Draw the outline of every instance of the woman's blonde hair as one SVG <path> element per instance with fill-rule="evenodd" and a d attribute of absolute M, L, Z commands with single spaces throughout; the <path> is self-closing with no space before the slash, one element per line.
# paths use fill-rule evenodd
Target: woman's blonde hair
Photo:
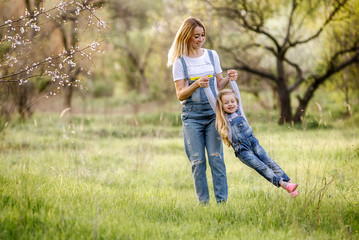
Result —
<path fill-rule="evenodd" d="M 239 99 L 231 89 L 223 89 L 218 93 L 216 101 L 216 127 L 223 140 L 224 143 L 228 146 L 230 146 L 230 141 L 228 137 L 228 129 L 226 117 L 226 113 L 223 109 L 223 105 L 222 98 L 225 95 L 232 94 L 235 98 L 237 102 L 238 105 L 239 103 Z"/>
<path fill-rule="evenodd" d="M 202 27 L 204 31 L 204 34 L 206 34 L 206 30 L 204 24 L 198 19 L 194 17 L 187 17 L 183 22 L 178 30 L 174 40 L 168 54 L 168 59 L 167 66 L 169 67 L 174 64 L 175 60 L 179 57 L 183 55 L 183 54 L 188 55 L 189 51 L 189 47 L 188 43 L 196 27 Z"/>

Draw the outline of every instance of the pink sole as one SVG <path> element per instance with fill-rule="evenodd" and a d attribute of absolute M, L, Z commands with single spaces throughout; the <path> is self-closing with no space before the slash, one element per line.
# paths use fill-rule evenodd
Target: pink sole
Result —
<path fill-rule="evenodd" d="M 287 187 L 284 189 L 286 190 L 290 193 L 294 192 L 296 189 L 298 185 L 299 184 L 288 183 Z"/>
<path fill-rule="evenodd" d="M 294 191 L 290 193 L 291 198 L 292 197 L 296 197 L 298 194 L 297 190 L 294 190 Z"/>

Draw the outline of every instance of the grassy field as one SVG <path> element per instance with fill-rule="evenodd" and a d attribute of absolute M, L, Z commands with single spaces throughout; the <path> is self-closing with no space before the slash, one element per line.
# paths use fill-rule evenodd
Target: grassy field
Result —
<path fill-rule="evenodd" d="M 229 198 L 226 204 L 216 205 L 211 185 L 211 203 L 206 206 L 198 205 L 194 190 L 190 164 L 185 155 L 179 113 L 157 113 L 139 115 L 66 115 L 60 119 L 59 114 L 39 113 L 27 122 L 10 124 L 1 132 L 0 179 L 0 239 L 296 239 L 359 239 L 359 134 L 358 117 L 342 120 L 322 119 L 306 120 L 302 126 L 278 126 L 272 116 L 268 114 L 248 117 L 253 120 L 252 126 L 261 144 L 298 185 L 298 198 L 290 198 L 284 190 L 276 188 L 235 158 L 232 149 L 224 147 L 229 186 Z M 211 184 L 210 170 L 207 177 Z"/>

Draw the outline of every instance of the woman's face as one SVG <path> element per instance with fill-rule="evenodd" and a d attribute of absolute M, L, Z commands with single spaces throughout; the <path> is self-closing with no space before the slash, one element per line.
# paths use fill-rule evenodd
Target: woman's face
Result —
<path fill-rule="evenodd" d="M 205 33 L 203 28 L 199 26 L 197 26 L 194 30 L 189 42 L 189 44 L 190 48 L 195 49 L 200 49 L 205 41 Z"/>

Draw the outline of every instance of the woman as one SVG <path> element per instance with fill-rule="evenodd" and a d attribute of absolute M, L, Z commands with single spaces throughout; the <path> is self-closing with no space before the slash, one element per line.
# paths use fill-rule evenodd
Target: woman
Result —
<path fill-rule="evenodd" d="M 183 127 L 184 143 L 187 156 L 191 164 L 196 193 L 199 201 L 205 204 L 209 202 L 209 194 L 206 173 L 206 162 L 205 149 L 207 152 L 208 160 L 211 170 L 215 196 L 217 203 L 226 202 L 228 195 L 228 189 L 226 171 L 223 155 L 222 140 L 215 127 L 215 114 L 210 105 L 204 92 L 203 88 L 209 86 L 215 95 L 228 84 L 228 76 L 233 79 L 237 79 L 237 72 L 234 70 L 229 70 L 226 78 L 223 78 L 219 58 L 215 51 L 201 48 L 205 41 L 206 33 L 205 27 L 199 19 L 190 17 L 184 20 L 178 31 L 168 54 L 168 66 L 173 66 L 173 75 L 177 96 L 183 105 L 181 119 L 182 117 Z"/>

